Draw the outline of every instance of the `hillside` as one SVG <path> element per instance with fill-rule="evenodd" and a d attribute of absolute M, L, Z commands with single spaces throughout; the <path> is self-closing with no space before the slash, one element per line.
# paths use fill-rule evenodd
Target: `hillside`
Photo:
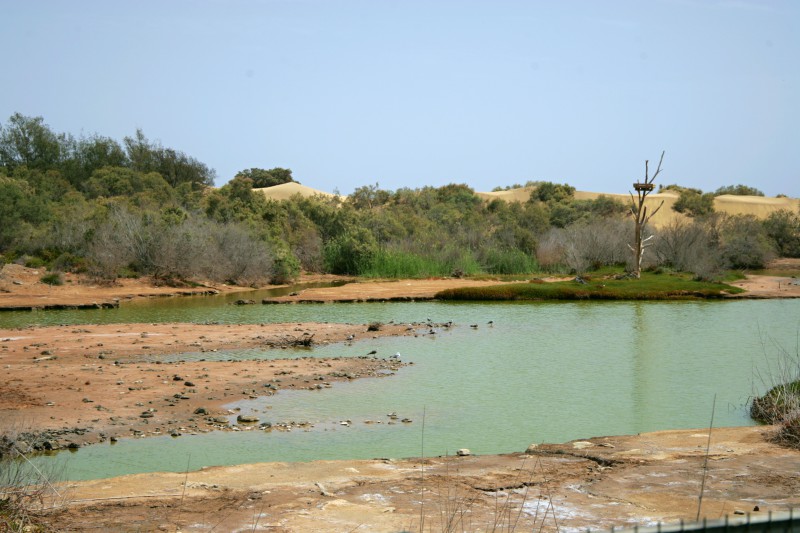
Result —
<path fill-rule="evenodd" d="M 714 198 L 714 207 L 715 211 L 732 215 L 752 215 L 759 219 L 766 219 L 771 213 L 781 210 L 788 210 L 796 212 L 800 209 L 800 199 L 755 196 L 721 195 Z M 676 219 L 687 219 L 688 217 L 673 210 L 673 206 L 680 196 L 676 191 L 665 191 L 660 193 L 653 193 L 647 197 L 646 204 L 649 210 L 656 209 L 663 200 L 664 205 L 652 219 L 651 223 L 656 226 L 663 226 Z M 254 189 L 270 199 L 285 200 L 296 194 L 306 197 L 320 195 L 333 198 L 333 194 L 292 182 L 265 188 Z M 491 192 L 475 192 L 477 196 L 487 200 L 498 199 L 511 202 L 525 202 L 529 199 L 532 186 Z M 603 193 L 583 191 L 575 191 L 575 200 L 593 200 L 601 196 L 607 196 L 628 203 L 630 194 Z"/>
<path fill-rule="evenodd" d="M 337 195 L 308 187 L 296 182 L 288 182 L 276 186 L 252 189 L 263 194 L 269 199 L 278 200 L 286 200 L 297 194 L 303 197 L 311 197 L 320 195 L 326 197 L 333 197 Z"/>

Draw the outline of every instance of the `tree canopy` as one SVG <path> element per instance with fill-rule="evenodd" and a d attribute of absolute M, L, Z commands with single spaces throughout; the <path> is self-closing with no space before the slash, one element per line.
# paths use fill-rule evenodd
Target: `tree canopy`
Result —
<path fill-rule="evenodd" d="M 236 174 L 235 178 L 247 178 L 251 179 L 253 188 L 263 188 L 296 181 L 292 178 L 292 170 L 277 167 L 272 169 L 267 170 L 259 168 L 253 168 L 242 170 Z"/>

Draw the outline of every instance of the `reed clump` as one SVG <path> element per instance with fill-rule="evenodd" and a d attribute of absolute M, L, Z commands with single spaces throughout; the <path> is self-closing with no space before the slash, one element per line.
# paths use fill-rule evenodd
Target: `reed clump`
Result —
<path fill-rule="evenodd" d="M 775 346 L 778 351 L 777 366 L 769 368 L 769 381 L 772 385 L 764 395 L 751 397 L 749 409 L 751 418 L 759 422 L 769 424 L 777 424 L 779 428 L 773 439 L 777 443 L 794 448 L 800 449 L 800 346 L 792 353 L 781 346 Z M 762 376 L 761 382 L 767 382 Z M 762 344 L 766 344 L 766 340 L 762 340 Z"/>

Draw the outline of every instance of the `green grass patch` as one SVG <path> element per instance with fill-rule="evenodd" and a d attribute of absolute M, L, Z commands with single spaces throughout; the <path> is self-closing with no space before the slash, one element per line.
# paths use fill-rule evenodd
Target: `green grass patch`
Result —
<path fill-rule="evenodd" d="M 420 278 L 449 276 L 451 272 L 445 263 L 431 258 L 408 252 L 383 250 L 377 253 L 372 259 L 367 269 L 360 274 L 364 277 L 373 278 L 410 279 Z"/>
<path fill-rule="evenodd" d="M 742 289 L 721 283 L 694 281 L 689 274 L 662 275 L 644 272 L 641 279 L 624 279 L 585 277 L 583 283 L 574 280 L 559 282 L 545 282 L 534 280 L 533 282 L 483 287 L 449 289 L 438 293 L 436 297 L 443 300 L 470 300 L 474 301 L 493 300 L 499 301 L 520 300 L 669 300 L 721 298 L 728 294 L 742 293 Z"/>
<path fill-rule="evenodd" d="M 513 249 L 508 250 L 490 249 L 484 252 L 483 262 L 483 270 L 488 273 L 493 274 L 521 274 L 530 273 L 538 271 L 538 265 L 533 257 L 519 250 Z"/>
<path fill-rule="evenodd" d="M 742 280 L 747 278 L 743 272 L 736 270 L 731 270 L 725 272 L 721 277 L 719 281 L 724 282 L 729 282 Z"/>

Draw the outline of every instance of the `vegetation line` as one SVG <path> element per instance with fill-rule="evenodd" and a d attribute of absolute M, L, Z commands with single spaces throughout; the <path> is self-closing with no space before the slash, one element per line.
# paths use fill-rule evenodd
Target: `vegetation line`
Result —
<path fill-rule="evenodd" d="M 301 271 L 387 278 L 529 275 L 543 272 L 582 274 L 618 264 L 633 274 L 654 267 L 689 273 L 699 280 L 719 280 L 728 269 L 761 269 L 773 256 L 800 257 L 800 217 L 796 200 L 775 201 L 760 217 L 714 212 L 714 197 L 720 194 L 763 195 L 760 191 L 743 185 L 724 187 L 712 194 L 672 184 L 662 188 L 680 196 L 655 214 L 661 198 L 641 198 L 636 224 L 627 203 L 613 196 L 579 198 L 573 186 L 543 181 L 515 184 L 511 201 L 458 184 L 391 191 L 373 185 L 361 186 L 348 196 L 322 195 L 271 199 L 266 188 L 295 181 L 290 169 L 245 168 L 221 187 L 214 187 L 215 172 L 194 157 L 147 138 L 140 129 L 120 142 L 98 134 L 78 137 L 53 131 L 41 118 L 14 113 L 0 128 L 0 265 L 13 262 L 34 268 L 47 267 L 40 281 L 54 285 L 71 282 L 63 273 L 86 273 L 96 282 L 112 283 L 120 277 L 149 276 L 174 285 L 199 280 L 254 285 L 294 280 Z M 654 185 L 647 175 L 643 185 L 649 193 Z M 643 245 L 649 250 L 640 264 Z"/>

